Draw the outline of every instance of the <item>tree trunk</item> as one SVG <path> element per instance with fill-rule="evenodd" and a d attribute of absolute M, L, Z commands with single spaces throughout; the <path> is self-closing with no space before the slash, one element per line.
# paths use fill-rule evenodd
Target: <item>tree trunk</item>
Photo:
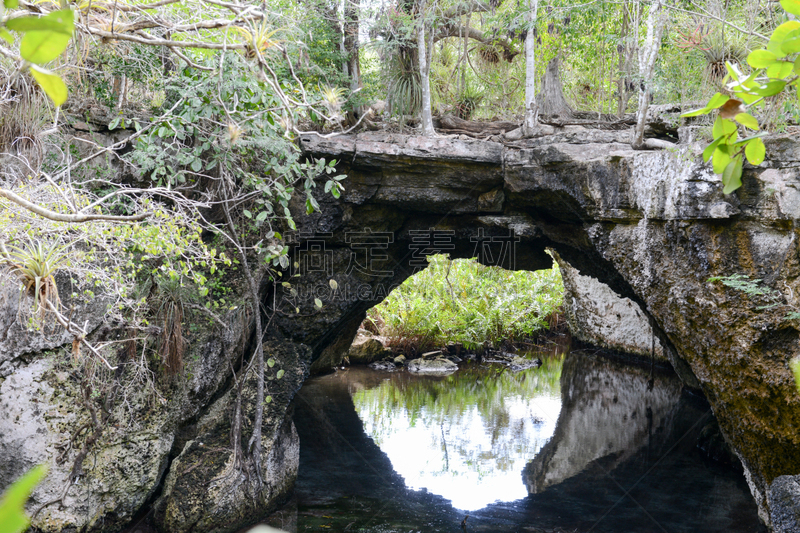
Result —
<path fill-rule="evenodd" d="M 422 97 L 421 118 L 422 136 L 433 136 L 435 133 L 432 120 L 431 99 L 431 94 L 429 78 L 429 66 L 426 43 L 425 20 L 425 0 L 420 1 L 419 18 L 417 30 L 418 59 L 420 75 L 421 91 Z"/>
<path fill-rule="evenodd" d="M 539 106 L 541 115 L 551 117 L 570 118 L 573 114 L 573 110 L 565 98 L 560 78 L 560 53 L 548 63 L 542 85 L 542 90 L 538 96 Z"/>
<path fill-rule="evenodd" d="M 529 26 L 526 36 L 525 41 L 526 75 L 525 88 L 525 110 L 523 128 L 523 132 L 526 137 L 532 136 L 537 127 L 538 108 L 536 103 L 535 82 L 536 73 L 535 62 L 535 45 L 536 39 L 534 33 L 537 18 L 538 0 L 529 0 L 529 12 L 528 16 Z"/>
<path fill-rule="evenodd" d="M 619 118 L 623 118 L 630 98 L 634 89 L 634 86 L 630 76 L 631 65 L 635 49 L 635 40 L 630 39 L 631 34 L 630 27 L 631 22 L 630 17 L 629 6 L 625 3 L 622 7 L 623 11 L 622 25 L 620 33 L 620 42 L 618 46 L 619 61 L 618 66 L 617 95 L 617 114 Z M 639 27 L 634 22 L 634 28 Z M 634 30 L 633 35 L 637 32 Z"/>
<path fill-rule="evenodd" d="M 354 91 L 361 87 L 360 72 L 359 49 L 359 20 L 360 0 L 346 0 L 344 12 L 344 44 L 346 56 L 347 68 L 347 73 L 350 78 L 350 90 Z"/>
<path fill-rule="evenodd" d="M 631 145 L 635 148 L 644 148 L 644 131 L 646 123 L 647 111 L 649 106 L 651 91 L 650 87 L 653 76 L 655 65 L 667 16 L 666 10 L 664 8 L 665 0 L 653 0 L 650 6 L 647 22 L 647 32 L 644 46 L 639 53 L 639 70 L 643 86 L 639 96 L 639 104 L 637 112 L 637 120 Z"/>

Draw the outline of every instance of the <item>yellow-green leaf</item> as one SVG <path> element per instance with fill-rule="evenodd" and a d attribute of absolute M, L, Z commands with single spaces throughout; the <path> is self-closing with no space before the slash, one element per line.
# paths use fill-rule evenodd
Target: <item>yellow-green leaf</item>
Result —
<path fill-rule="evenodd" d="M 706 109 L 716 109 L 720 107 L 727 102 L 731 98 L 726 95 L 719 93 L 715 93 L 711 98 L 706 106 Z"/>
<path fill-rule="evenodd" d="M 9 29 L 20 32 L 41 31 L 50 31 L 71 36 L 74 30 L 74 18 L 73 11 L 68 9 L 53 12 L 43 17 L 39 17 L 34 15 L 15 18 L 7 21 L 6 25 Z"/>
<path fill-rule="evenodd" d="M 800 357 L 795 357 L 788 363 L 794 375 L 796 386 L 800 392 Z"/>
<path fill-rule="evenodd" d="M 767 68 L 778 60 L 775 54 L 767 50 L 759 49 L 760 50 L 755 50 L 748 55 L 747 60 L 749 65 L 755 68 Z"/>
<path fill-rule="evenodd" d="M 686 118 L 698 116 L 707 114 L 712 110 L 707 107 L 703 107 L 705 108 L 702 108 L 687 112 L 680 115 L 681 117 Z"/>
<path fill-rule="evenodd" d="M 716 174 L 721 174 L 730 163 L 731 159 L 727 151 L 727 145 L 721 145 L 723 146 L 718 146 L 713 155 L 712 162 L 713 169 Z"/>
<path fill-rule="evenodd" d="M 786 82 L 782 80 L 777 80 L 766 83 L 762 88 L 756 88 L 752 89 L 752 92 L 758 95 L 767 97 L 768 96 L 773 96 L 782 92 L 785 86 L 786 86 Z"/>
<path fill-rule="evenodd" d="M 716 138 L 731 134 L 735 132 L 737 128 L 733 121 L 719 117 L 717 117 L 714 124 L 712 133 L 715 139 Z"/>
<path fill-rule="evenodd" d="M 36 485 L 43 479 L 47 472 L 47 465 L 39 465 L 31 470 L 9 487 L 0 499 L 0 523 L 3 533 L 20 533 L 26 530 L 29 525 L 29 520 L 24 511 L 24 505 Z"/>
<path fill-rule="evenodd" d="M 777 58 L 781 58 L 786 55 L 782 50 L 782 46 L 788 35 L 793 31 L 800 28 L 800 22 L 798 21 L 790 20 L 778 26 L 773 33 L 767 47 L 769 51 L 776 55 Z"/>
<path fill-rule="evenodd" d="M 727 165 L 722 174 L 723 190 L 723 194 L 730 194 L 741 186 L 742 162 L 740 158 L 736 158 Z"/>
<path fill-rule="evenodd" d="M 745 154 L 750 164 L 756 166 L 762 163 L 765 158 L 765 146 L 763 142 L 759 137 L 748 142 L 745 148 Z"/>
<path fill-rule="evenodd" d="M 14 40 L 13 36 L 6 30 L 4 28 L 0 28 L 0 37 L 10 45 L 13 44 Z"/>
<path fill-rule="evenodd" d="M 800 0 L 780 0 L 780 3 L 784 10 L 796 16 L 800 17 Z"/>
<path fill-rule="evenodd" d="M 788 61 L 779 61 L 767 68 L 766 73 L 767 77 L 772 78 L 785 78 L 791 74 L 793 66 L 792 62 Z"/>
<path fill-rule="evenodd" d="M 711 158 L 716 148 L 722 140 L 722 137 L 716 139 L 705 148 L 703 152 L 703 158 L 704 162 L 708 162 Z"/>
<path fill-rule="evenodd" d="M 18 6 L 18 0 L 4 0 L 4 4 L 5 8 L 10 9 L 16 9 Z"/>
<path fill-rule="evenodd" d="M 758 121 L 753 116 L 748 113 L 740 113 L 735 116 L 736 123 L 737 122 L 748 128 L 755 130 L 759 129 Z"/>
<path fill-rule="evenodd" d="M 783 42 L 782 47 L 782 51 L 786 54 L 792 54 L 800 51 L 800 37 L 794 37 L 796 38 L 789 39 Z"/>
<path fill-rule="evenodd" d="M 39 64 L 47 63 L 58 57 L 66 48 L 70 39 L 69 35 L 59 32 L 47 30 L 49 31 L 30 31 L 25 33 L 20 45 L 20 55 L 26 60 L 32 63 Z"/>
<path fill-rule="evenodd" d="M 67 98 L 68 93 L 66 85 L 59 76 L 43 68 L 32 64 L 30 71 L 32 75 L 41 87 L 50 98 L 56 106 L 60 106 L 64 104 Z"/>

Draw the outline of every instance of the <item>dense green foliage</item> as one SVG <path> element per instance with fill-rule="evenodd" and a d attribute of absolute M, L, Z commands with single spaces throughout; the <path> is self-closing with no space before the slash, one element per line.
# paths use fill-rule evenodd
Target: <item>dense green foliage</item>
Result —
<path fill-rule="evenodd" d="M 450 260 L 446 255 L 429 256 L 429 267 L 408 279 L 377 306 L 370 310 L 368 317 L 380 327 L 382 333 L 390 337 L 396 346 L 424 351 L 458 342 L 470 349 L 486 346 L 498 347 L 507 341 L 513 342 L 531 338 L 547 329 L 552 321 L 556 321 L 563 298 L 563 285 L 558 267 L 536 272 L 509 271 L 496 267 L 485 267 L 473 260 Z"/>

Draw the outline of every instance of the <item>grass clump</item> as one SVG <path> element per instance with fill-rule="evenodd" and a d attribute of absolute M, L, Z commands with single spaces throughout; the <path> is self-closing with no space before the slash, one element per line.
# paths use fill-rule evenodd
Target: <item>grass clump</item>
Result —
<path fill-rule="evenodd" d="M 563 299 L 563 284 L 557 263 L 551 269 L 534 272 L 505 270 L 498 267 L 486 267 L 473 260 L 451 260 L 446 254 L 428 257 L 429 266 L 423 271 L 409 278 L 382 302 L 370 310 L 367 320 L 377 325 L 382 335 L 388 337 L 392 346 L 407 353 L 422 352 L 452 343 L 462 343 L 469 351 L 487 347 L 498 348 L 504 344 L 517 342 L 532 338 L 559 323 L 559 315 Z"/>

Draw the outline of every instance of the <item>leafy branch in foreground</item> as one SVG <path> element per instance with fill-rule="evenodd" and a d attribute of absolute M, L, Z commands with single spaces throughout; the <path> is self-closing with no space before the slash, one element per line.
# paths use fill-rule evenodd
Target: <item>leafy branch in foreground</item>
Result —
<path fill-rule="evenodd" d="M 800 20 L 787 20 L 775 29 L 766 48 L 753 51 L 748 55 L 747 63 L 756 70 L 748 75 L 744 73 L 733 63 L 726 61 L 725 65 L 728 73 L 722 81 L 732 96 L 717 92 L 709 101 L 705 107 L 683 114 L 682 117 L 691 117 L 709 114 L 715 110 L 720 110 L 713 127 L 713 141 L 704 149 L 703 158 L 706 163 L 711 159 L 714 172 L 722 175 L 723 189 L 724 194 L 729 194 L 742 186 L 741 178 L 744 159 L 756 167 L 764 161 L 766 151 L 762 138 L 765 134 L 755 134 L 739 140 L 739 126 L 756 131 L 760 129 L 758 121 L 748 110 L 759 106 L 768 98 L 774 97 L 792 86 L 796 87 L 800 74 Z M 781 6 L 790 14 L 800 18 L 800 0 L 781 0 Z"/>
<path fill-rule="evenodd" d="M 30 520 L 24 511 L 24 505 L 34 488 L 46 475 L 48 470 L 46 465 L 39 465 L 28 472 L 10 486 L 0 497 L 0 533 L 21 533 L 29 527 Z"/>

